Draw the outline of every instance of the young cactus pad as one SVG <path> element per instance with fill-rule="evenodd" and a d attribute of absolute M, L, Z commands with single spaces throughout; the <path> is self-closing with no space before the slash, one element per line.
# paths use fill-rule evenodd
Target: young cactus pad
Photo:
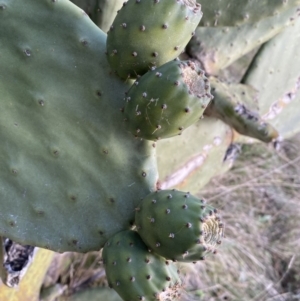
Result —
<path fill-rule="evenodd" d="M 173 60 L 154 70 L 148 72 L 143 76 L 132 86 L 127 95 L 125 110 L 125 119 L 128 130 L 135 136 L 150 140 L 157 140 L 182 134 L 182 131 L 197 121 L 202 115 L 212 97 L 208 80 L 204 75 L 204 72 L 196 66 L 196 64 L 190 61 L 181 61 Z"/>
<path fill-rule="evenodd" d="M 174 190 L 161 190 L 150 194 L 143 199 L 136 211 L 135 222 L 138 232 L 147 246 L 154 252 L 168 259 L 188 262 L 200 260 L 204 259 L 204 256 L 210 252 L 215 252 L 216 245 L 220 243 L 223 233 L 223 225 L 215 209 L 211 206 L 205 205 L 204 201 L 188 193 Z"/>
<path fill-rule="evenodd" d="M 177 57 L 184 49 L 186 45 L 191 38 L 202 17 L 201 6 L 194 0 L 130 0 L 124 3 L 123 7 L 119 12 L 114 21 L 108 33 L 107 44 L 107 58 L 113 70 L 122 78 L 134 78 L 147 72 L 153 66 L 157 67 Z"/>
<path fill-rule="evenodd" d="M 0 141 L 0 235 L 8 237 L 20 243 L 38 246 L 59 251 L 71 251 L 84 252 L 100 249 L 110 236 L 129 227 L 134 218 L 134 208 L 139 204 L 139 199 L 154 190 L 157 178 L 155 151 L 150 142 L 135 140 L 123 127 L 122 115 L 119 110 L 122 105 L 124 94 L 130 86 L 111 73 L 105 54 L 106 35 L 94 24 L 83 11 L 67 0 L 52 1 L 46 0 L 2 0 L 0 6 Z"/>
<path fill-rule="evenodd" d="M 139 236 L 137 232 L 129 230 L 118 233 L 107 241 L 103 249 L 103 260 L 105 264 L 106 273 L 109 285 L 116 290 L 119 295 L 126 301 L 151 301 L 158 300 L 162 301 L 173 300 L 180 294 L 181 281 L 175 264 L 156 254 L 149 252 L 147 247 Z"/>
<path fill-rule="evenodd" d="M 276 129 L 270 124 L 262 120 L 262 118 L 255 112 L 247 108 L 246 102 L 251 102 L 253 88 L 246 85 L 239 84 L 235 85 L 229 85 L 221 82 L 215 78 L 210 78 L 214 98 L 210 103 L 204 113 L 208 116 L 215 117 L 220 119 L 233 128 L 240 134 L 258 139 L 264 142 L 270 142 L 276 139 L 279 135 Z"/>

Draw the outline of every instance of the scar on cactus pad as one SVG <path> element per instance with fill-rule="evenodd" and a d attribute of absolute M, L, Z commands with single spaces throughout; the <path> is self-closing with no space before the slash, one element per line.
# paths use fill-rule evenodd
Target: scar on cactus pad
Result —
<path fill-rule="evenodd" d="M 212 98 L 209 81 L 205 76 L 203 71 L 193 61 L 183 61 L 173 60 L 156 69 L 149 71 L 135 82 L 128 92 L 126 98 L 126 105 L 124 109 L 126 127 L 134 136 L 155 141 L 164 138 L 180 135 L 182 131 L 197 121 L 202 116 L 205 109 Z"/>

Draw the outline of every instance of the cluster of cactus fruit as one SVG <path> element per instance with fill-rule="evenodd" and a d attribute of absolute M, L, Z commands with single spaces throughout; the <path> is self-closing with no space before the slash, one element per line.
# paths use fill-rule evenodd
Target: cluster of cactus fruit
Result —
<path fill-rule="evenodd" d="M 223 225 L 216 209 L 205 204 L 204 200 L 199 199 L 189 194 L 174 190 L 160 190 L 147 195 L 136 209 L 135 218 L 136 231 L 130 230 L 119 232 L 107 241 L 103 249 L 103 257 L 109 286 L 115 289 L 124 300 L 173 300 L 180 296 L 182 288 L 182 279 L 180 279 L 180 271 L 174 262 L 195 262 L 204 259 L 207 254 L 216 252 L 216 246 L 221 243 L 223 232 Z"/>
<path fill-rule="evenodd" d="M 229 150 L 234 150 L 233 144 L 258 140 L 277 144 L 279 140 L 295 133 L 300 125 L 295 104 L 300 101 L 299 49 L 300 45 L 299 0 L 212 1 L 178 0 L 108 0 L 97 1 L 74 0 L 75 5 L 67 0 L 0 0 L 0 89 L 2 96 L 0 115 L 1 138 L 0 153 L 0 235 L 21 243 L 61 252 L 68 251 L 85 252 L 102 248 L 108 282 L 125 301 L 146 300 L 171 300 L 179 296 L 182 284 L 175 261 L 192 262 L 204 259 L 207 254 L 214 253 L 223 235 L 223 225 L 216 209 L 189 193 L 180 190 L 196 192 L 213 176 L 228 169 L 231 165 Z M 242 57 L 251 50 L 254 54 Z M 107 32 L 107 36 L 97 25 Z"/>

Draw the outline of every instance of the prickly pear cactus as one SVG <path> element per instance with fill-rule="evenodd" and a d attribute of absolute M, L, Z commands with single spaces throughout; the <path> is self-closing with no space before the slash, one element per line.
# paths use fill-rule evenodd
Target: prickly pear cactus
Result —
<path fill-rule="evenodd" d="M 100 27 L 104 32 L 107 32 L 112 24 L 116 16 L 118 11 L 122 6 L 125 0 L 70 0 L 75 4 L 86 12 L 94 23 Z"/>
<path fill-rule="evenodd" d="M 208 27 L 202 26 L 198 26 L 193 37 L 192 38 L 187 47 L 187 53 L 192 57 L 200 61 L 207 73 L 216 75 L 221 70 L 227 67 L 241 57 L 275 36 L 293 23 L 298 14 L 297 6 L 293 5 L 278 13 L 262 19 L 254 23 L 250 23 L 248 22 L 239 26 L 226 26 L 218 27 L 212 26 Z"/>
<path fill-rule="evenodd" d="M 191 38 L 202 16 L 200 5 L 194 0 L 166 0 L 162 1 L 156 0 L 147 1 L 135 0 L 130 0 L 124 3 L 123 7 L 119 12 L 114 21 L 108 33 L 107 44 L 107 58 L 113 70 L 122 78 L 134 78 L 147 72 L 153 66 L 157 67 L 177 57 L 184 49 L 186 45 Z"/>
<path fill-rule="evenodd" d="M 156 69 L 148 72 L 135 82 L 129 91 L 125 101 L 127 101 L 124 112 L 126 124 L 128 129 L 135 137 L 139 137 L 150 140 L 158 140 L 181 134 L 184 130 L 200 118 L 212 97 L 208 80 L 204 75 L 204 72 L 191 61 L 179 61 L 175 60 L 167 63 Z"/>
<path fill-rule="evenodd" d="M 105 268 L 108 281 L 110 286 L 115 289 L 120 296 L 126 301 L 128 300 L 137 301 L 143 300 L 147 301 L 156 300 L 166 301 L 177 297 L 180 293 L 181 285 L 181 281 L 175 264 L 158 255 L 148 251 L 148 247 L 143 242 L 137 232 L 129 230 L 117 234 L 107 241 L 103 249 L 103 259 L 105 263 Z"/>
<path fill-rule="evenodd" d="M 198 193 L 204 185 L 208 183 L 211 178 L 217 175 L 229 170 L 232 165 L 233 161 L 226 158 L 226 151 L 229 148 L 233 138 L 233 133 L 230 127 L 221 121 L 214 118 L 209 118 L 205 116 L 186 130 L 182 135 L 159 141 L 156 145 L 159 176 L 159 187 L 163 189 L 170 189 L 175 188 L 179 190 L 189 191 L 192 193 Z"/>
<path fill-rule="evenodd" d="M 247 103 L 251 103 L 251 99 L 253 96 L 253 88 L 245 85 L 227 85 L 212 77 L 210 80 L 212 84 L 212 89 L 214 97 L 205 111 L 205 115 L 218 118 L 222 120 L 234 129 L 239 133 L 246 136 L 255 138 L 264 142 L 270 142 L 275 140 L 279 135 L 276 129 L 271 125 L 262 120 L 258 113 L 248 108 Z"/>
<path fill-rule="evenodd" d="M 144 198 L 136 210 L 135 221 L 138 233 L 149 248 L 154 252 L 168 259 L 187 262 L 203 260 L 206 255 L 211 252 L 215 252 L 216 245 L 221 243 L 221 239 L 223 234 L 223 225 L 217 212 L 212 206 L 206 205 L 204 200 L 195 197 L 189 193 L 173 190 L 162 190 L 150 194 Z"/>
<path fill-rule="evenodd" d="M 258 95 L 261 100 L 259 103 L 259 111 L 264 121 L 269 122 L 277 128 L 281 136 L 285 138 L 290 137 L 300 131 L 300 121 L 298 108 L 300 104 L 300 56 L 299 52 L 300 42 L 300 18 L 298 18 L 293 26 L 291 26 L 263 46 L 255 58 L 244 79 L 244 83 L 252 86 L 259 91 Z"/>
<path fill-rule="evenodd" d="M 106 36 L 88 17 L 83 11 L 67 0 L 54 1 L 42 0 L 15 1 L 3 0 L 0 6 L 0 88 L 1 93 L 0 110 L 0 138 L 3 142 L 0 146 L 0 191 L 1 207 L 0 234 L 21 243 L 48 248 L 58 251 L 76 251 L 83 252 L 100 249 L 110 236 L 129 227 L 134 218 L 134 210 L 140 199 L 155 189 L 157 177 L 155 150 L 150 143 L 134 139 L 124 128 L 122 114 L 119 109 L 123 106 L 124 93 L 128 90 L 130 82 L 125 83 L 112 74 L 105 55 Z"/>
<path fill-rule="evenodd" d="M 210 0 L 200 1 L 204 14 L 203 18 L 200 23 L 206 26 L 234 26 L 241 25 L 245 23 L 255 23 L 261 20 L 271 16 L 280 14 L 281 12 L 290 7 L 294 7 L 300 4 L 300 0 L 292 0 L 288 1 L 284 0 L 246 0 L 242 1 L 238 0 Z"/>

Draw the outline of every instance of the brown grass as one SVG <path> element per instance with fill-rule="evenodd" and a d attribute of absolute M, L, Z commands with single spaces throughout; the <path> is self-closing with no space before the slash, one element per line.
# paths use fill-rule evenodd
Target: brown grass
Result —
<path fill-rule="evenodd" d="M 187 271 L 186 282 L 186 299 L 209 301 L 215 300 L 278 301 L 300 300 L 300 151 L 300 136 L 282 144 L 281 151 L 277 152 L 267 146 L 262 144 L 243 147 L 243 154 L 237 161 L 233 169 L 223 176 L 212 180 L 201 193 L 207 200 L 218 208 L 222 209 L 223 219 L 226 223 L 225 232 L 226 236 L 217 256 L 208 258 L 205 262 L 198 263 L 192 267 L 186 267 Z"/>

